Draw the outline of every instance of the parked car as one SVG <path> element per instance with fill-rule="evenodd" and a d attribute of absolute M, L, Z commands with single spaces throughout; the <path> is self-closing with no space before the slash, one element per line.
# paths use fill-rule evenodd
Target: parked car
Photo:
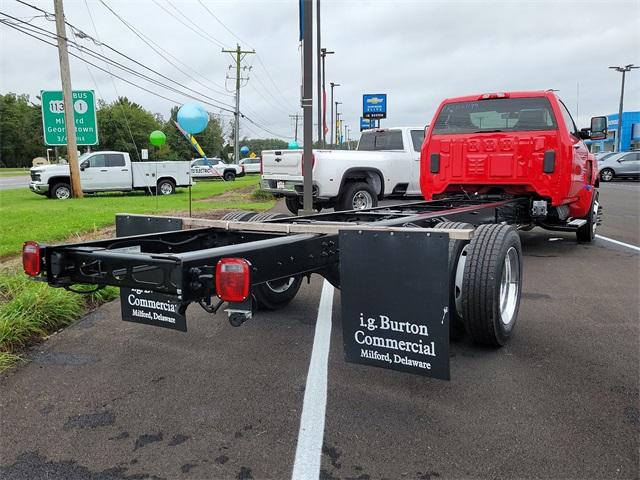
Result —
<path fill-rule="evenodd" d="M 224 163 L 220 158 L 215 157 L 213 158 L 201 158 L 191 161 L 191 176 L 194 178 L 200 178 L 204 179 L 209 178 L 221 178 L 227 181 L 233 181 L 237 177 L 241 177 L 245 175 L 245 171 L 242 165 Z"/>
<path fill-rule="evenodd" d="M 595 157 L 598 162 L 604 161 L 607 158 L 611 156 L 616 154 L 618 152 L 599 152 L 594 154 Z"/>
<path fill-rule="evenodd" d="M 633 151 L 631 152 L 624 152 L 616 153 L 598 161 L 598 165 L 600 180 L 604 182 L 607 182 L 619 177 L 640 178 L 640 151 Z"/>
<path fill-rule="evenodd" d="M 256 157 L 252 158 L 245 158 L 240 160 L 239 164 L 244 167 L 246 174 L 255 173 L 261 173 L 261 166 L 262 162 L 261 157 Z"/>
<path fill-rule="evenodd" d="M 163 195 L 174 194 L 177 187 L 187 186 L 191 184 L 189 172 L 189 163 L 185 161 L 131 162 L 129 154 L 125 152 L 107 151 L 101 151 L 83 154 L 78 160 L 82 190 L 86 193 L 116 191 L 148 190 Z M 29 187 L 32 192 L 53 198 L 62 199 L 68 199 L 72 195 L 70 176 L 70 168 L 68 164 L 56 164 L 33 167 L 30 171 L 31 179 Z"/>
<path fill-rule="evenodd" d="M 334 208 L 338 210 L 368 209 L 377 206 L 379 200 L 390 197 L 404 198 L 413 196 L 420 197 L 419 172 L 420 151 L 424 137 L 424 129 L 420 127 L 397 127 L 399 128 L 365 130 L 361 136 L 356 151 L 338 150 L 314 150 L 311 162 L 313 166 L 313 209 Z M 263 173 L 261 180 L 261 189 L 285 198 L 287 208 L 295 215 L 302 206 L 303 179 L 302 172 L 302 149 L 285 150 L 262 151 Z"/>

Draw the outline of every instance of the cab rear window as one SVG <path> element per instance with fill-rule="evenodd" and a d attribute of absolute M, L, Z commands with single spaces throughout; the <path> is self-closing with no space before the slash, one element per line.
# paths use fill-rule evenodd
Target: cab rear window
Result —
<path fill-rule="evenodd" d="M 374 131 L 367 131 L 362 133 L 357 150 L 362 151 L 404 150 L 402 135 L 402 131 L 398 130 L 378 130 Z"/>
<path fill-rule="evenodd" d="M 499 132 L 542 130 L 551 130 L 556 129 L 556 122 L 548 99 L 541 97 L 532 97 L 530 98 L 503 98 L 451 103 L 444 106 L 435 122 L 433 130 L 433 134 L 447 134 Z"/>

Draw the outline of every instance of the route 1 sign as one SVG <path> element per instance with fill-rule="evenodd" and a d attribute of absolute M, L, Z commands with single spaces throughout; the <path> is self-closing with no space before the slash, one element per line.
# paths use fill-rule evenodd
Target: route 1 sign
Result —
<path fill-rule="evenodd" d="M 41 91 L 43 129 L 45 144 L 51 146 L 67 145 L 66 129 L 65 124 L 63 95 L 62 91 Z M 90 90 L 85 91 L 73 91 L 72 96 L 73 100 L 77 145 L 98 145 L 98 134 L 94 92 Z"/>

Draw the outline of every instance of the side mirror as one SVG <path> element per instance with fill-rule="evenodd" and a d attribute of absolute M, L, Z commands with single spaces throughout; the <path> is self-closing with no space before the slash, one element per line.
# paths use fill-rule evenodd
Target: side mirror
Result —
<path fill-rule="evenodd" d="M 80 170 L 83 171 L 88 167 L 88 162 L 84 162 L 80 164 Z"/>
<path fill-rule="evenodd" d="M 591 118 L 590 137 L 593 140 L 601 140 L 607 138 L 607 118 L 604 116 L 600 116 Z"/>
<path fill-rule="evenodd" d="M 591 136 L 590 129 L 588 128 L 582 128 L 578 133 L 578 137 L 581 139 L 588 139 L 592 138 Z"/>

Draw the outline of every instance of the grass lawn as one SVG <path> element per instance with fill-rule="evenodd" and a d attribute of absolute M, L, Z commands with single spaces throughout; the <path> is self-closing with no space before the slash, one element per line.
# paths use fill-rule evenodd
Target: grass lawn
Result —
<path fill-rule="evenodd" d="M 28 176 L 29 174 L 29 169 L 27 168 L 0 168 L 0 177 L 4 177 L 19 176 L 23 175 L 24 176 Z"/>
<path fill-rule="evenodd" d="M 159 214 L 178 211 L 189 211 L 188 189 L 180 187 L 174 195 L 154 197 L 141 192 L 87 195 L 82 199 L 55 200 L 34 194 L 25 188 L 14 190 L 0 190 L 0 257 L 20 253 L 23 241 L 32 240 L 42 243 L 61 241 L 69 238 L 73 235 L 90 232 L 112 224 L 116 213 L 142 213 Z M 274 204 L 273 200 L 263 202 L 253 201 L 249 195 L 236 196 L 226 195 L 216 202 L 215 196 L 236 189 L 257 186 L 260 176 L 247 176 L 239 178 L 232 182 L 215 181 L 201 181 L 192 186 L 192 206 L 193 212 L 221 209 L 266 210 L 272 208 Z"/>

